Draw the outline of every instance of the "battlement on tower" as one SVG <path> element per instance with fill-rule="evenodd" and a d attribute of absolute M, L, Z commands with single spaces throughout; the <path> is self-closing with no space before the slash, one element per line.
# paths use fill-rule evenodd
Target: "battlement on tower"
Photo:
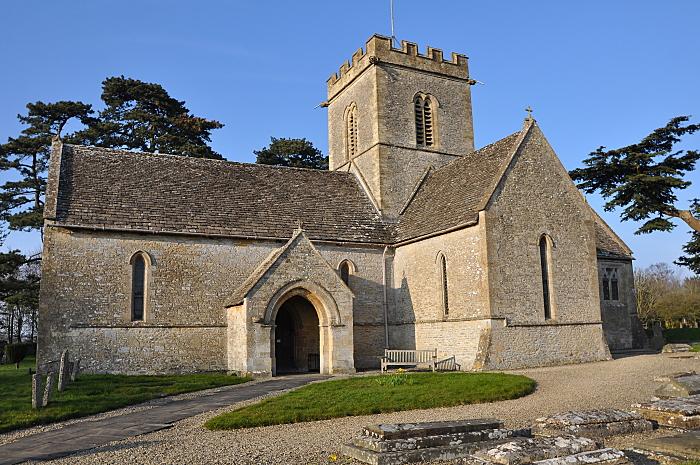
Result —
<path fill-rule="evenodd" d="M 332 98 L 364 71 L 372 65 L 384 63 L 392 65 L 406 67 L 458 79 L 469 80 L 467 56 L 452 52 L 450 61 L 444 59 L 442 50 L 428 46 L 425 54 L 419 53 L 417 44 L 406 41 L 401 41 L 401 48 L 395 48 L 392 43 L 392 38 L 375 34 L 366 43 L 365 49 L 360 48 L 352 56 L 351 60 L 343 63 L 338 72 L 331 75 L 327 82 L 328 86 L 328 99 Z"/>

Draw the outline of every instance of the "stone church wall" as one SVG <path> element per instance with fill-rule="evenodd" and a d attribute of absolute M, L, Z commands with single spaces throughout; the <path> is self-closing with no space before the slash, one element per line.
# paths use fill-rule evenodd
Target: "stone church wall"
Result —
<path fill-rule="evenodd" d="M 488 239 L 488 257 L 493 319 L 505 319 L 505 326 L 494 325 L 486 365 L 490 368 L 509 368 L 600 360 L 609 357 L 602 331 L 598 285 L 597 263 L 593 219 L 582 197 L 577 191 L 539 129 L 535 125 L 529 133 L 489 205 L 485 216 Z M 539 242 L 542 233 L 552 238 L 551 259 L 552 319 L 545 320 Z"/>
<path fill-rule="evenodd" d="M 488 324 L 489 308 L 484 228 L 480 225 L 410 244 L 397 248 L 394 260 L 394 281 L 393 303 L 390 321 L 391 347 L 398 349 L 437 349 L 447 355 L 455 355 L 463 369 L 471 369 L 476 359 L 481 333 Z M 448 297 L 448 312 L 445 316 L 442 301 L 443 285 L 441 279 L 440 253 L 445 256 L 447 265 Z"/>
<path fill-rule="evenodd" d="M 73 232 L 48 226 L 45 236 L 42 266 L 41 311 L 39 358 L 43 361 L 57 360 L 62 349 L 67 348 L 84 360 L 83 366 L 92 372 L 156 373 L 203 370 L 220 370 L 226 368 L 225 339 L 226 329 L 224 306 L 229 295 L 278 244 L 246 241 L 194 239 L 182 236 L 151 236 L 90 232 Z M 144 321 L 132 322 L 130 316 L 131 257 L 138 251 L 147 253 L 152 263 L 148 270 Z"/>
<path fill-rule="evenodd" d="M 45 249 L 42 266 L 41 311 L 39 359 L 43 362 L 57 360 L 65 347 L 82 359 L 84 367 L 90 372 L 155 373 L 224 370 L 228 368 L 226 306 L 231 295 L 272 251 L 282 246 L 285 242 L 198 238 L 181 236 L 125 234 L 101 232 L 79 232 L 48 226 L 45 236 Z M 383 248 L 345 247 L 319 244 L 317 249 L 335 269 L 342 259 L 350 259 L 356 268 L 349 283 L 355 293 L 354 310 L 358 324 L 354 329 L 357 339 L 355 351 L 359 367 L 373 366 L 384 345 L 382 272 L 381 263 Z M 147 253 L 152 263 L 147 273 L 145 321 L 132 322 L 130 316 L 131 257 L 138 251 Z"/>
<path fill-rule="evenodd" d="M 619 351 L 646 348 L 646 336 L 636 311 L 636 298 L 634 290 L 634 280 L 631 260 L 625 260 L 606 258 L 598 258 L 600 295 L 600 300 L 603 328 L 610 351 Z M 603 273 L 605 268 L 617 268 L 619 296 L 619 300 L 604 300 L 602 288 L 603 284 Z"/>
<path fill-rule="evenodd" d="M 354 358 L 356 368 L 361 369 L 378 367 L 380 357 L 385 346 L 383 270 L 382 263 L 384 249 L 379 247 L 357 246 L 347 246 L 341 247 L 331 244 L 315 244 L 315 246 L 326 260 L 337 269 L 342 260 L 350 260 L 353 269 L 349 278 L 349 286 L 355 295 L 353 322 Z"/>

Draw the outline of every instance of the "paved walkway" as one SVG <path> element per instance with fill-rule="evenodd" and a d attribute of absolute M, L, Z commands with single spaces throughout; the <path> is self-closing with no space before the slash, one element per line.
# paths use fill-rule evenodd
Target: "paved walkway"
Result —
<path fill-rule="evenodd" d="M 190 399 L 175 400 L 144 410 L 94 421 L 78 422 L 56 430 L 39 433 L 19 439 L 14 442 L 0 446 L 0 465 L 12 465 L 31 460 L 48 460 L 66 456 L 74 453 L 103 445 L 110 442 L 160 430 L 169 427 L 175 422 L 209 411 L 278 391 L 298 387 L 313 381 L 328 378 L 321 375 L 296 375 L 248 384 L 243 384 L 225 388 Z"/>

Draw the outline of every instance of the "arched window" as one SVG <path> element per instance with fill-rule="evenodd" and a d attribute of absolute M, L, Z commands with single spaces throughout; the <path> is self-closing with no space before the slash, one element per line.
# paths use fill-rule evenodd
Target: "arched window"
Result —
<path fill-rule="evenodd" d="M 342 280 L 345 284 L 349 286 L 350 279 L 350 275 L 355 274 L 355 266 L 350 259 L 343 259 L 338 266 L 338 272 Z"/>
<path fill-rule="evenodd" d="M 540 237 L 539 243 L 539 247 L 541 270 L 543 295 L 544 309 L 544 314 L 545 320 L 553 319 L 552 296 L 553 298 L 552 286 L 551 265 L 552 261 L 551 257 L 552 241 L 548 235 L 544 234 Z"/>
<path fill-rule="evenodd" d="M 340 276 L 343 282 L 347 285 L 349 284 L 350 268 L 349 264 L 347 262 L 343 262 L 340 266 Z"/>
<path fill-rule="evenodd" d="M 427 95 L 419 94 L 414 98 L 414 106 L 416 133 L 416 145 L 430 147 L 435 146 L 434 103 L 434 99 Z"/>
<path fill-rule="evenodd" d="M 449 316 L 449 308 L 448 285 L 447 268 L 446 257 L 441 253 L 438 258 L 438 262 L 440 281 L 440 291 L 443 314 L 445 316 Z"/>
<path fill-rule="evenodd" d="M 345 118 L 345 153 L 347 161 L 354 158 L 357 153 L 358 138 L 357 119 L 357 108 L 354 102 L 346 109 Z"/>
<path fill-rule="evenodd" d="M 139 252 L 133 256 L 131 261 L 132 271 L 131 300 L 131 321 L 143 321 L 144 317 L 146 283 L 147 261 L 145 255 Z"/>

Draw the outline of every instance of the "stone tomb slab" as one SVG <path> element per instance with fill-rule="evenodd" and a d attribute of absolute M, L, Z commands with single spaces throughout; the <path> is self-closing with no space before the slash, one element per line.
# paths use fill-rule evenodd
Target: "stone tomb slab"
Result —
<path fill-rule="evenodd" d="M 647 440 L 634 446 L 634 450 L 640 450 L 649 453 L 664 455 L 684 459 L 700 459 L 700 431 L 689 431 L 684 433 L 672 436 L 658 438 Z"/>
<path fill-rule="evenodd" d="M 498 429 L 503 427 L 503 422 L 497 419 L 471 419 L 467 420 L 430 422 L 413 423 L 385 424 L 370 425 L 362 429 L 363 435 L 381 440 L 402 439 L 457 433 L 465 433 L 491 429 Z"/>
<path fill-rule="evenodd" d="M 600 450 L 599 444 L 592 439 L 572 436 L 560 436 L 549 438 L 542 437 L 536 438 L 519 438 L 490 447 L 486 447 L 476 451 L 472 456 L 487 462 L 502 465 L 521 465 L 551 459 L 566 457 L 576 454 Z"/>
<path fill-rule="evenodd" d="M 589 437 L 600 438 L 621 434 L 651 431 L 654 425 L 637 413 L 614 409 L 602 409 L 587 411 L 571 411 L 537 419 L 531 429 L 533 435 L 537 436 L 550 437 L 566 435 L 577 435 Z"/>
<path fill-rule="evenodd" d="M 644 403 L 635 404 L 631 407 L 638 413 L 648 420 L 653 421 L 662 426 L 692 430 L 700 428 L 700 395 L 693 395 L 693 396 L 662 399 Z"/>
<path fill-rule="evenodd" d="M 455 446 L 465 444 L 471 444 L 489 441 L 493 441 L 511 438 L 515 436 L 529 435 L 529 431 L 525 430 L 491 429 L 486 430 L 465 432 L 397 439 L 382 440 L 364 435 L 359 436 L 353 439 L 353 445 L 360 448 L 380 453 L 415 450 L 446 446 Z"/>
<path fill-rule="evenodd" d="M 455 421 L 371 425 L 363 428 L 361 435 L 353 440 L 353 444 L 342 445 L 341 452 L 345 455 L 361 461 L 375 465 L 388 465 L 439 460 L 450 460 L 468 456 L 486 443 L 495 444 L 499 441 L 507 440 L 518 434 L 529 434 L 529 430 L 517 431 L 502 429 L 503 423 L 495 419 L 478 419 Z"/>
<path fill-rule="evenodd" d="M 592 464 L 609 465 L 631 465 L 632 462 L 628 459 L 622 451 L 611 448 L 605 448 L 594 451 L 575 454 L 564 457 L 553 458 L 534 462 L 533 465 L 588 465 Z"/>
<path fill-rule="evenodd" d="M 661 398 L 684 397 L 696 395 L 700 394 L 700 375 L 692 373 L 672 377 L 664 384 L 655 391 L 655 395 Z"/>

